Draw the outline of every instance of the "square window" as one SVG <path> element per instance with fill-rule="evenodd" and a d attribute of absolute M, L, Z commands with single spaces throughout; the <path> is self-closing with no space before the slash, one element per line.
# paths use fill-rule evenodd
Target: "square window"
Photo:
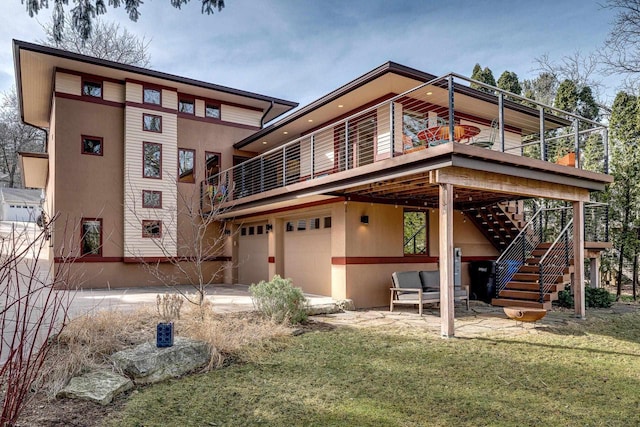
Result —
<path fill-rule="evenodd" d="M 102 252 L 102 219 L 96 219 L 82 218 L 81 229 L 82 234 L 81 239 L 81 251 L 83 256 L 101 256 Z"/>
<path fill-rule="evenodd" d="M 195 150 L 191 149 L 178 149 L 178 181 L 186 183 L 195 183 Z"/>
<path fill-rule="evenodd" d="M 262 225 L 258 225 L 260 226 L 257 226 L 257 230 L 256 232 L 258 235 L 262 235 L 264 231 L 264 227 Z"/>
<path fill-rule="evenodd" d="M 142 204 L 143 208 L 162 208 L 162 191 L 143 190 L 142 194 L 143 200 Z"/>
<path fill-rule="evenodd" d="M 247 231 L 246 227 L 242 227 L 241 230 L 241 236 L 246 236 L 247 232 Z"/>
<path fill-rule="evenodd" d="M 100 137 L 84 136 L 83 134 L 82 139 L 82 154 L 86 154 L 102 156 L 103 154 L 103 139 Z"/>
<path fill-rule="evenodd" d="M 249 229 L 249 235 L 253 235 L 255 234 L 255 230 L 254 226 L 250 226 Z"/>
<path fill-rule="evenodd" d="M 83 81 L 82 94 L 84 96 L 88 96 L 100 98 L 102 97 L 102 82 L 92 81 Z"/>
<path fill-rule="evenodd" d="M 161 179 L 162 175 L 162 169 L 161 165 L 162 161 L 162 147 L 160 144 L 148 142 L 143 142 L 143 176 L 146 178 L 150 178 Z"/>
<path fill-rule="evenodd" d="M 160 238 L 162 230 L 162 222 L 159 220 L 142 220 L 142 238 Z"/>
<path fill-rule="evenodd" d="M 147 104 L 161 105 L 161 91 L 157 89 L 148 88 L 144 88 L 143 93 L 143 102 Z"/>
<path fill-rule="evenodd" d="M 287 222 L 286 225 L 286 231 L 288 232 L 292 232 L 294 229 L 293 223 L 291 222 Z"/>
<path fill-rule="evenodd" d="M 194 106 L 194 101 L 192 100 L 184 99 L 180 99 L 179 101 L 178 110 L 179 112 L 189 114 L 194 114 L 195 109 Z"/>
<path fill-rule="evenodd" d="M 313 218 L 309 220 L 309 229 L 311 230 L 320 228 L 320 218 Z"/>
<path fill-rule="evenodd" d="M 211 118 L 219 119 L 220 117 L 220 107 L 217 105 L 207 103 L 205 107 L 205 116 Z"/>
<path fill-rule="evenodd" d="M 306 230 L 306 221 L 305 219 L 301 219 L 299 220 L 298 221 L 297 230 L 300 231 Z"/>
<path fill-rule="evenodd" d="M 404 231 L 403 244 L 405 255 L 427 255 L 427 239 L 428 233 L 427 212 L 423 211 L 404 211 L 404 223 L 403 227 Z"/>
<path fill-rule="evenodd" d="M 157 115 L 143 114 L 143 130 L 147 131 L 156 132 L 162 132 L 162 117 Z"/>

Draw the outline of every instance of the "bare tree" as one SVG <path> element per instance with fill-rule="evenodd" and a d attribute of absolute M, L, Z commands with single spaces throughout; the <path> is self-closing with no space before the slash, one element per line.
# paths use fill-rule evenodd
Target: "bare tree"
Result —
<path fill-rule="evenodd" d="M 54 20 L 43 26 L 46 38 L 38 41 L 45 45 L 102 59 L 143 67 L 148 67 L 150 63 L 150 55 L 148 51 L 151 42 L 144 37 L 140 38 L 114 22 L 107 22 L 99 18 L 95 20 L 93 30 L 86 39 L 77 28 L 72 25 L 72 20 L 68 16 L 64 23 L 64 36 L 58 40 L 55 35 L 56 28 Z"/>
<path fill-rule="evenodd" d="M 598 56 L 594 54 L 582 54 L 579 50 L 572 54 L 566 55 L 556 61 L 551 60 L 546 53 L 534 59 L 536 66 L 535 71 L 542 73 L 547 73 L 553 76 L 558 84 L 566 80 L 573 81 L 578 88 L 590 87 L 598 96 L 603 88 L 602 82 L 594 76 L 598 73 L 599 62 Z"/>
<path fill-rule="evenodd" d="M 69 258 L 60 263 L 52 277 L 45 259 L 51 223 L 40 230 L 27 229 L 19 230 L 13 228 L 9 233 L 3 232 L 0 245 L 0 373 L 0 399 L 2 403 L 2 409 L 0 413 L 0 426 L 14 425 L 23 407 L 28 403 L 34 384 L 40 380 L 41 371 L 52 343 L 52 338 L 63 329 L 67 322 L 67 313 L 73 298 L 73 292 L 56 290 L 60 288 L 68 288 L 70 269 Z"/>
<path fill-rule="evenodd" d="M 0 171 L 7 175 L 8 187 L 22 187 L 21 177 L 18 159 L 18 153 L 22 151 L 41 152 L 44 150 L 45 132 L 39 129 L 23 123 L 19 114 L 18 101 L 15 87 L 10 90 L 2 94 L 2 98 L 0 106 Z"/>
<path fill-rule="evenodd" d="M 640 72 L 640 0 L 608 0 L 603 7 L 616 11 L 617 14 L 603 48 L 601 59 L 609 71 L 627 74 L 635 74 Z"/>
<path fill-rule="evenodd" d="M 148 257 L 140 250 L 125 247 L 125 251 L 139 259 L 149 273 L 166 286 L 190 285 L 194 291 L 194 295 L 179 291 L 191 303 L 202 307 L 209 286 L 220 281 L 222 273 L 230 267 L 227 255 L 226 243 L 231 235 L 231 230 L 218 218 L 228 207 L 228 194 L 226 182 L 212 176 L 208 181 L 195 186 L 191 192 L 179 191 L 177 187 L 171 198 L 177 201 L 175 206 L 164 202 L 167 197 L 163 194 L 162 209 L 158 209 L 155 217 L 151 218 L 140 208 L 144 205 L 149 206 L 149 201 L 142 201 L 136 195 L 143 194 L 142 189 L 136 187 L 128 178 L 129 196 L 125 203 L 125 209 L 132 214 L 128 225 L 139 228 L 142 223 L 144 236 L 157 233 L 157 237 L 150 238 L 158 252 L 163 255 L 152 262 L 148 261 Z"/>

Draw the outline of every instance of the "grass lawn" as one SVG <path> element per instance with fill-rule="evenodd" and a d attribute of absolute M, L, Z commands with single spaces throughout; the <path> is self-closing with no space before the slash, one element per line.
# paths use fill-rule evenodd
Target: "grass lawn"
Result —
<path fill-rule="evenodd" d="M 329 332 L 313 332 L 279 341 L 278 350 L 265 352 L 244 363 L 148 387 L 131 395 L 123 411 L 111 422 L 119 426 L 230 426 L 253 425 L 278 426 L 475 426 L 483 425 L 561 426 L 619 426 L 640 425 L 640 313 L 591 318 L 584 322 L 538 333 L 510 337 L 490 336 L 483 338 L 445 340 L 423 331 L 401 328 L 389 330 L 339 328 Z"/>

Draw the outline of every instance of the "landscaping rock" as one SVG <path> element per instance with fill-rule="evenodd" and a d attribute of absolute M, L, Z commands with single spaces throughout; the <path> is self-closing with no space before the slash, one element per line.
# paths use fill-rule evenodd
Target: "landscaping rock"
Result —
<path fill-rule="evenodd" d="M 111 357 L 115 365 L 138 384 L 146 384 L 159 382 L 170 378 L 179 377 L 204 366 L 209 362 L 211 354 L 208 344 L 204 342 L 176 336 L 173 347 L 156 348 L 155 342 L 147 342 L 131 349 L 127 349 L 114 354 Z"/>
<path fill-rule="evenodd" d="M 309 316 L 337 313 L 342 311 L 337 305 L 336 303 L 330 303 L 326 304 L 321 304 L 317 305 L 309 306 L 306 311 Z"/>
<path fill-rule="evenodd" d="M 100 370 L 90 372 L 80 376 L 72 378 L 67 386 L 62 389 L 56 396 L 60 398 L 70 398 L 87 400 L 104 405 L 109 404 L 115 396 L 131 389 L 134 385 L 131 380 L 108 370 Z"/>
<path fill-rule="evenodd" d="M 355 305 L 351 299 L 345 299 L 343 300 L 337 300 L 336 304 L 340 310 L 347 311 L 354 311 L 356 310 Z"/>

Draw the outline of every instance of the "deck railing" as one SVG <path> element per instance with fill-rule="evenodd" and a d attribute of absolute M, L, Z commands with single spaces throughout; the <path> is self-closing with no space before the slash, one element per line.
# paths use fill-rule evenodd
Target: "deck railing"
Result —
<path fill-rule="evenodd" d="M 456 74 L 448 74 L 420 85 L 413 89 L 352 114 L 343 119 L 320 126 L 311 132 L 250 159 L 209 179 L 206 184 L 227 192 L 225 199 L 236 200 L 290 185 L 354 169 L 444 143 L 460 142 L 515 155 L 533 158 L 597 172 L 608 173 L 608 152 L 607 129 L 597 122 L 551 107 Z M 212 191 L 203 191 L 203 197 L 207 197 Z"/>

